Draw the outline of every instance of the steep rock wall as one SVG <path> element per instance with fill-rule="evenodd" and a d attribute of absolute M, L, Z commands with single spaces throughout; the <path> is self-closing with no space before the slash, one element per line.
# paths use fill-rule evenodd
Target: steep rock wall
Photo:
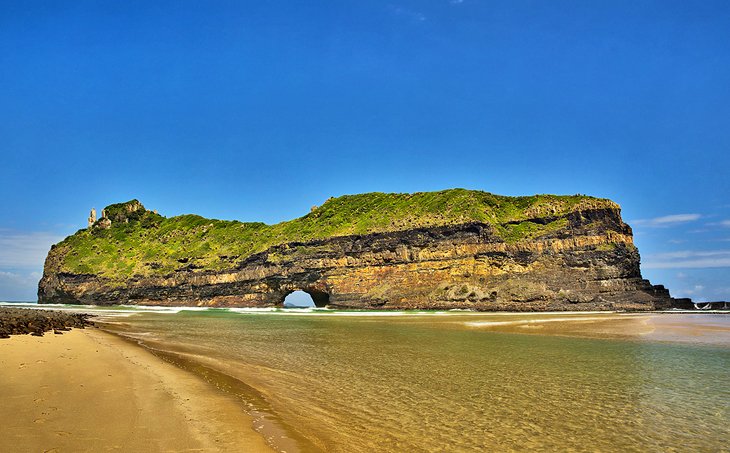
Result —
<path fill-rule="evenodd" d="M 638 252 L 632 241 L 632 230 L 621 219 L 618 207 L 582 209 L 555 216 L 549 213 L 526 220 L 538 226 L 561 220 L 563 227 L 538 237 L 509 242 L 497 233 L 495 224 L 478 222 L 329 238 L 280 244 L 244 258 L 223 270 L 200 269 L 190 265 L 164 275 L 135 275 L 121 281 L 94 273 L 63 272 L 64 255 L 52 249 L 47 258 L 43 277 L 39 285 L 39 303 L 54 303 L 226 306 L 251 307 L 281 306 L 286 295 L 295 290 L 308 291 L 318 306 L 377 309 L 467 309 L 491 311 L 576 310 L 649 310 L 671 307 L 675 302 L 664 287 L 652 285 L 641 277 Z"/>

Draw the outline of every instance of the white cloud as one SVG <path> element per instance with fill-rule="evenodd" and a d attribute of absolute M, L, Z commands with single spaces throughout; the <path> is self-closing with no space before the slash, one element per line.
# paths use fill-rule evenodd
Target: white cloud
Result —
<path fill-rule="evenodd" d="M 707 300 L 706 294 L 707 292 L 705 286 L 697 284 L 690 288 L 682 288 L 672 292 L 675 297 L 688 297 L 693 299 L 696 301 L 703 300 Z"/>
<path fill-rule="evenodd" d="M 391 4 L 390 8 L 393 13 L 400 16 L 406 17 L 416 22 L 422 22 L 426 20 L 426 16 L 423 13 L 398 6 L 392 6 Z"/>
<path fill-rule="evenodd" d="M 696 295 L 704 290 L 706 288 L 702 285 L 696 285 L 691 289 L 683 289 L 678 291 L 688 296 Z"/>
<path fill-rule="evenodd" d="M 647 261 L 642 264 L 642 268 L 649 269 L 678 269 L 701 268 L 717 268 L 730 267 L 730 250 L 692 251 L 686 250 L 682 251 L 656 254 L 647 257 Z"/>
<path fill-rule="evenodd" d="M 730 250 L 721 250 L 699 251 L 684 250 L 682 251 L 668 252 L 655 254 L 651 256 L 658 259 L 683 259 L 701 257 L 709 257 L 726 256 L 730 256 Z"/>
<path fill-rule="evenodd" d="M 674 215 L 671 215 L 655 218 L 651 221 L 656 224 L 664 224 L 679 223 L 698 220 L 701 216 L 698 214 L 678 214 Z"/>
<path fill-rule="evenodd" d="M 721 226 L 730 228 L 730 220 L 724 220 L 718 223 L 721 225 Z"/>
<path fill-rule="evenodd" d="M 678 224 L 696 221 L 702 217 L 700 214 L 675 214 L 671 215 L 663 216 L 650 219 L 640 219 L 632 221 L 631 224 L 650 227 L 669 227 Z"/>
<path fill-rule="evenodd" d="M 46 256 L 52 244 L 59 242 L 63 237 L 47 232 L 37 232 L 23 233 L 6 230 L 0 230 L 0 268 L 42 268 Z"/>
<path fill-rule="evenodd" d="M 64 237 L 48 232 L 21 232 L 5 229 L 0 229 L 0 300 L 35 300 L 38 283 L 42 276 L 42 270 L 45 258 L 52 244 L 59 242 Z"/>
<path fill-rule="evenodd" d="M 17 301 L 15 300 L 31 301 L 36 299 L 37 284 L 43 275 L 39 272 L 34 271 L 25 273 L 0 271 L 0 300 L 5 301 Z"/>
<path fill-rule="evenodd" d="M 37 283 L 43 275 L 39 272 L 35 272 L 23 273 L 12 272 L 0 271 L 0 280 L 7 282 L 11 282 L 17 284 Z"/>

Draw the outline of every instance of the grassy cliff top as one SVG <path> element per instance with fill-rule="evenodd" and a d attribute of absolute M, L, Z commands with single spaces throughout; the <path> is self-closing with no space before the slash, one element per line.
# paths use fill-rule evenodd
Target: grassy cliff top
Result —
<path fill-rule="evenodd" d="M 564 219 L 541 225 L 520 221 L 542 217 L 558 217 L 573 211 L 619 207 L 610 200 L 580 195 L 569 196 L 541 195 L 518 197 L 499 196 L 485 192 L 459 189 L 407 194 L 370 193 L 332 198 L 302 217 L 272 225 L 256 222 L 227 221 L 208 219 L 195 215 L 184 215 L 167 218 L 147 210 L 137 200 L 108 206 L 104 211 L 112 226 L 102 229 L 104 219 L 100 219 L 95 227 L 79 231 L 55 246 L 51 253 L 57 254 L 61 272 L 92 273 L 119 280 L 135 275 L 164 275 L 186 265 L 218 270 L 232 267 L 244 258 L 278 244 L 349 235 L 405 230 L 414 228 L 453 225 L 478 221 L 492 224 L 505 241 L 510 242 L 533 238 L 566 226 Z"/>

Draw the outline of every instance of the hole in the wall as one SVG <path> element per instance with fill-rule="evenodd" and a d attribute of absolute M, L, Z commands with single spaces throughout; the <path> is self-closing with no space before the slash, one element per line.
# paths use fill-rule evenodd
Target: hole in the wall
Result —
<path fill-rule="evenodd" d="M 299 290 L 293 291 L 286 296 L 283 302 L 283 307 L 326 307 L 329 302 L 329 294 L 325 292 L 314 289 L 305 289 L 303 290 Z"/>
<path fill-rule="evenodd" d="M 283 304 L 285 308 L 294 308 L 315 307 L 314 301 L 311 295 L 303 291 L 294 291 L 286 296 Z"/>

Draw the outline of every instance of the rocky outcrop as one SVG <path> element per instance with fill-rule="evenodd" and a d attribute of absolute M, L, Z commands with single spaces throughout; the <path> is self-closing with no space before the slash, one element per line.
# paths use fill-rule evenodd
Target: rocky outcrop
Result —
<path fill-rule="evenodd" d="M 195 259 L 180 258 L 177 270 L 163 274 L 135 274 L 121 280 L 94 272 L 69 272 L 64 270 L 64 261 L 70 252 L 68 248 L 54 247 L 47 257 L 43 278 L 39 285 L 39 303 L 176 305 L 256 307 L 281 306 L 286 295 L 298 289 L 311 294 L 316 305 L 365 309 L 466 309 L 490 311 L 645 310 L 669 308 L 675 303 L 664 287 L 653 285 L 641 277 L 639 252 L 633 244 L 631 228 L 623 222 L 617 204 L 594 205 L 579 204 L 564 212 L 534 207 L 524 210 L 533 217 L 518 220 L 521 231 L 531 231 L 546 225 L 560 225 L 514 240 L 504 240 L 510 223 L 475 222 L 411 228 L 280 243 L 245 257 L 222 256 L 230 265 L 222 269 L 212 269 L 195 265 Z M 121 210 L 126 215 L 140 212 L 138 208 Z M 127 221 L 120 217 L 112 221 Z"/>
<path fill-rule="evenodd" d="M 87 220 L 88 224 L 88 228 L 89 228 L 93 227 L 97 220 L 96 212 L 95 208 L 91 208 L 89 216 Z"/>
<path fill-rule="evenodd" d="M 0 338 L 8 338 L 12 335 L 30 334 L 34 336 L 42 336 L 45 332 L 53 330 L 54 334 L 60 334 L 73 328 L 82 328 L 95 325 L 89 319 L 91 315 L 83 313 L 74 313 L 46 310 L 26 309 L 11 307 L 0 307 Z"/>

